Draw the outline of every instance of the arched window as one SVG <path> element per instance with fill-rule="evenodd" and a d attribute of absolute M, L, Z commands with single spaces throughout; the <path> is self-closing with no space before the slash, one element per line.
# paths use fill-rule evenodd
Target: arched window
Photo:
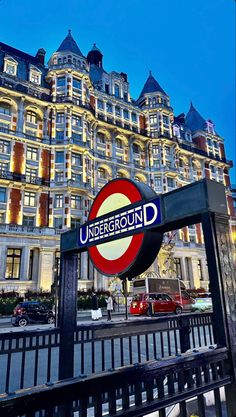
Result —
<path fill-rule="evenodd" d="M 102 179 L 106 179 L 107 175 L 107 173 L 105 169 L 100 167 L 99 169 L 98 167 L 98 178 Z"/>
<path fill-rule="evenodd" d="M 10 104 L 2 102 L 1 104 L 0 102 L 0 113 L 8 115 L 12 114 L 11 113 L 11 108 Z"/>
<path fill-rule="evenodd" d="M 118 170 L 116 177 L 119 178 L 125 178 L 125 177 L 124 173 L 123 173 L 119 171 Z"/>
<path fill-rule="evenodd" d="M 141 153 L 140 152 L 140 148 L 138 144 L 134 143 L 133 146 L 133 152 L 137 154 Z"/>
<path fill-rule="evenodd" d="M 122 140 L 118 138 L 117 140 L 116 138 L 116 147 L 121 149 L 122 148 L 123 148 L 122 144 Z"/>
<path fill-rule="evenodd" d="M 26 113 L 26 122 L 34 124 L 37 124 L 37 114 L 35 112 L 28 110 Z"/>

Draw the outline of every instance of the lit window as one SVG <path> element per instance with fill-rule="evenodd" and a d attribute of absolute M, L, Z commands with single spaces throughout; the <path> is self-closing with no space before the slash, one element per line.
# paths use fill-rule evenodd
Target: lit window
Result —
<path fill-rule="evenodd" d="M 77 173 L 73 171 L 72 170 L 71 179 L 73 181 L 79 183 L 81 183 L 81 174 Z"/>
<path fill-rule="evenodd" d="M 57 113 L 57 120 L 56 118 L 57 123 L 64 123 L 64 115 L 65 117 L 64 113 Z"/>
<path fill-rule="evenodd" d="M 0 203 L 5 203 L 6 201 L 6 188 L 2 188 L 1 186 L 0 191 Z"/>
<path fill-rule="evenodd" d="M 81 196 L 75 195 L 71 195 L 71 208 L 74 209 L 81 209 Z"/>
<path fill-rule="evenodd" d="M 37 71 L 31 70 L 30 75 L 30 80 L 31 82 L 39 85 L 41 82 L 41 73 Z"/>
<path fill-rule="evenodd" d="M 78 78 L 73 78 L 73 88 L 77 89 L 81 89 L 81 80 L 77 79 Z"/>
<path fill-rule="evenodd" d="M 2 175 L 6 174 L 6 173 L 8 170 L 8 163 L 2 162 L 0 162 L 0 174 Z"/>
<path fill-rule="evenodd" d="M 26 206 L 35 207 L 36 205 L 36 194 L 32 192 L 25 192 L 24 197 L 24 205 Z"/>
<path fill-rule="evenodd" d="M 26 120 L 28 123 L 37 124 L 37 114 L 35 112 L 31 111 L 27 111 L 26 116 Z"/>
<path fill-rule="evenodd" d="M 32 182 L 34 183 L 37 176 L 36 173 L 37 175 L 37 170 L 35 169 L 27 168 L 26 171 L 26 181 L 32 183 Z"/>
<path fill-rule="evenodd" d="M 106 172 L 104 168 L 98 168 L 98 178 L 102 179 L 106 179 Z"/>
<path fill-rule="evenodd" d="M 9 57 L 5 57 L 4 60 L 4 72 L 8 73 L 7 74 L 15 76 L 17 72 L 17 67 L 18 63 L 13 58 Z"/>
<path fill-rule="evenodd" d="M 6 141 L 0 140 L 0 152 L 4 154 L 6 154 L 10 153 L 10 142 Z"/>
<path fill-rule="evenodd" d="M 56 153 L 55 162 L 58 163 L 63 163 L 64 161 L 64 152 L 58 151 Z"/>
<path fill-rule="evenodd" d="M 27 158 L 29 160 L 37 161 L 38 157 L 38 152 L 37 148 L 27 147 L 26 159 Z"/>
<path fill-rule="evenodd" d="M 82 125 L 82 120 L 80 116 L 76 115 L 72 115 L 72 126 L 74 126 L 81 127 Z"/>
<path fill-rule="evenodd" d="M 159 153 L 159 149 L 157 145 L 153 145 L 153 146 L 152 150 L 153 148 L 153 154 L 156 155 Z"/>
<path fill-rule="evenodd" d="M 116 139 L 116 144 L 117 148 L 123 149 L 122 148 L 122 140 L 120 139 Z"/>
<path fill-rule="evenodd" d="M 63 195 L 61 194 L 57 194 L 56 196 L 55 194 L 54 207 L 57 208 L 62 208 L 63 206 Z"/>
<path fill-rule="evenodd" d="M 120 97 L 120 88 L 118 84 L 115 84 L 115 90 L 114 88 L 115 92 L 115 97 Z"/>
<path fill-rule="evenodd" d="M 155 176 L 154 179 L 154 186 L 157 187 L 161 187 L 162 184 L 161 177 L 159 177 Z"/>
<path fill-rule="evenodd" d="M 20 277 L 21 254 L 21 249 L 12 248 L 8 248 L 7 251 L 6 271 L 5 278 L 8 279 L 19 279 Z"/>
<path fill-rule="evenodd" d="M 129 118 L 129 114 L 128 110 L 125 109 L 124 108 L 123 113 L 124 118 L 128 120 Z"/>
<path fill-rule="evenodd" d="M 153 114 L 149 116 L 150 125 L 151 124 L 156 124 L 157 122 L 157 115 L 155 114 Z"/>
<path fill-rule="evenodd" d="M 83 164 L 82 163 L 81 155 L 79 154 L 72 153 L 71 162 L 73 166 L 79 167 Z"/>
<path fill-rule="evenodd" d="M 11 113 L 11 108 L 10 104 L 4 103 L 0 103 L 0 112 L 1 114 L 10 115 Z"/>

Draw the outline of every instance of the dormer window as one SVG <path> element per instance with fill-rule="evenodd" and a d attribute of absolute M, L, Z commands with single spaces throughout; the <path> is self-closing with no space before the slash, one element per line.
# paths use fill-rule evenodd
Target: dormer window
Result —
<path fill-rule="evenodd" d="M 30 81 L 31 82 L 35 84 L 40 85 L 41 83 L 41 77 L 42 73 L 41 72 L 38 68 L 31 66 L 30 69 L 29 79 Z"/>
<path fill-rule="evenodd" d="M 209 120 L 206 122 L 207 128 L 207 132 L 213 134 L 215 134 L 214 128 L 214 124 Z"/>
<path fill-rule="evenodd" d="M 116 98 L 120 97 L 120 88 L 118 84 L 115 84 L 114 93 L 115 93 L 115 97 L 118 97 Z"/>
<path fill-rule="evenodd" d="M 4 72 L 10 75 L 16 76 L 17 71 L 17 67 L 18 63 L 12 57 L 6 56 L 4 59 Z"/>

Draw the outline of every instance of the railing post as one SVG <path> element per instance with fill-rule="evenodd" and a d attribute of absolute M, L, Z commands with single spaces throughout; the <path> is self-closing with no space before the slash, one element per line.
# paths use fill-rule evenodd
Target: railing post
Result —
<path fill-rule="evenodd" d="M 74 377 L 74 332 L 77 320 L 77 283 L 78 275 L 77 271 L 78 267 L 78 257 L 77 253 L 70 252 L 68 253 L 62 253 L 61 260 L 59 296 L 58 323 L 60 330 L 59 366 L 59 379 L 64 379 Z"/>
<path fill-rule="evenodd" d="M 214 213 L 207 213 L 202 215 L 202 222 L 208 267 L 210 287 L 212 295 L 213 309 L 213 331 L 216 345 L 225 346 L 229 349 L 229 361 L 228 365 L 233 381 L 226 389 L 226 401 L 228 409 L 228 413 L 229 417 L 235 417 L 236 413 L 236 397 L 235 393 L 236 377 L 236 294 L 235 273 L 232 256 L 232 249 L 230 239 L 228 216 Z"/>
<path fill-rule="evenodd" d="M 179 324 L 180 328 L 179 331 L 180 343 L 181 353 L 185 353 L 186 351 L 190 349 L 191 345 L 190 344 L 190 333 L 191 331 L 189 323 L 189 318 L 185 317 L 180 317 L 179 320 Z"/>

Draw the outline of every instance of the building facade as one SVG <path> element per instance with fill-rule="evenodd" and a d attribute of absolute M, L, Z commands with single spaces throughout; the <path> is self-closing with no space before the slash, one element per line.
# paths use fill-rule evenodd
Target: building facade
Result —
<path fill-rule="evenodd" d="M 168 95 L 150 73 L 137 101 L 131 98 L 127 74 L 113 71 L 109 73 L 103 68 L 103 55 L 95 44 L 85 58 L 70 32 L 45 66 L 45 50 L 39 49 L 35 57 L 0 42 L 0 260 L 0 289 L 21 291 L 41 289 L 49 289 L 58 271 L 60 235 L 61 231 L 73 228 L 86 220 L 93 200 L 99 190 L 111 179 L 124 177 L 147 183 L 158 193 L 164 193 L 206 177 L 222 183 L 226 186 L 229 215 L 234 216 L 233 199 L 230 190 L 229 170 L 232 163 L 226 159 L 223 140 L 216 132 L 212 121 L 204 119 L 192 105 L 186 115 L 175 116 Z M 204 245 L 201 228 L 198 224 L 177 231 L 167 238 L 173 243 L 175 275 L 182 278 L 188 287 L 208 287 L 208 281 Z M 107 280 L 95 271 L 85 252 L 79 262 L 78 278 L 79 288 L 107 288 Z M 158 268 L 157 263 L 151 268 Z"/>

